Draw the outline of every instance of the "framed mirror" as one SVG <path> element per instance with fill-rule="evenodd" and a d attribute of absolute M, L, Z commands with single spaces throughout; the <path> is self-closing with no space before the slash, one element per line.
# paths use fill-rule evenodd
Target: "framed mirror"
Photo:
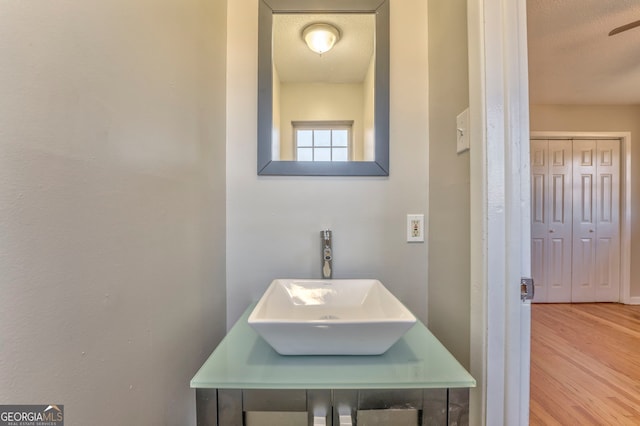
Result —
<path fill-rule="evenodd" d="M 258 175 L 371 176 L 389 176 L 389 0 L 261 0 L 259 8 L 258 72 Z M 332 43 L 331 47 L 316 43 Z"/>

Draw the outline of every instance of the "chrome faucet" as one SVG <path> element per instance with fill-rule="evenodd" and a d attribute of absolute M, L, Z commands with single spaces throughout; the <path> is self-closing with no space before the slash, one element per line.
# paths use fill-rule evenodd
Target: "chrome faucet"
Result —
<path fill-rule="evenodd" d="M 327 229 L 320 232 L 321 236 L 322 244 L 322 275 L 323 279 L 328 279 L 332 278 L 332 231 Z"/>

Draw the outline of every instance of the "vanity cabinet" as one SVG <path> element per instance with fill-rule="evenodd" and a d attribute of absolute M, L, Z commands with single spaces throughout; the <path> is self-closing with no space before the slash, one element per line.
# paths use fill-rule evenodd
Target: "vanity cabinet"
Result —
<path fill-rule="evenodd" d="M 283 356 L 274 351 L 247 323 L 247 319 L 254 306 L 250 306 L 191 380 L 191 387 L 196 389 L 197 425 L 233 426 L 364 425 L 370 426 L 385 425 L 468 425 L 469 389 L 477 383 L 419 320 L 403 337 L 384 354 L 375 356 Z"/>

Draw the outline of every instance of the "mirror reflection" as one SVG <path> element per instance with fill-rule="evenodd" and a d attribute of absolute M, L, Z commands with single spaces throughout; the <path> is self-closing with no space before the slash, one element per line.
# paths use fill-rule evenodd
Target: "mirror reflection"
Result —
<path fill-rule="evenodd" d="M 257 175 L 266 176 L 389 176 L 389 0 L 261 0 L 259 4 L 258 30 Z"/>
<path fill-rule="evenodd" d="M 375 34 L 376 22 L 374 13 L 273 13 L 272 28 L 272 161 L 319 162 L 375 161 Z"/>

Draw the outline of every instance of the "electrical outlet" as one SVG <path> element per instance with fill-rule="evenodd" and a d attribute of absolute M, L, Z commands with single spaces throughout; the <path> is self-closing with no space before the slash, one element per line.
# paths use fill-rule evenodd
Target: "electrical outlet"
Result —
<path fill-rule="evenodd" d="M 407 214 L 407 242 L 424 242 L 424 214 Z"/>

